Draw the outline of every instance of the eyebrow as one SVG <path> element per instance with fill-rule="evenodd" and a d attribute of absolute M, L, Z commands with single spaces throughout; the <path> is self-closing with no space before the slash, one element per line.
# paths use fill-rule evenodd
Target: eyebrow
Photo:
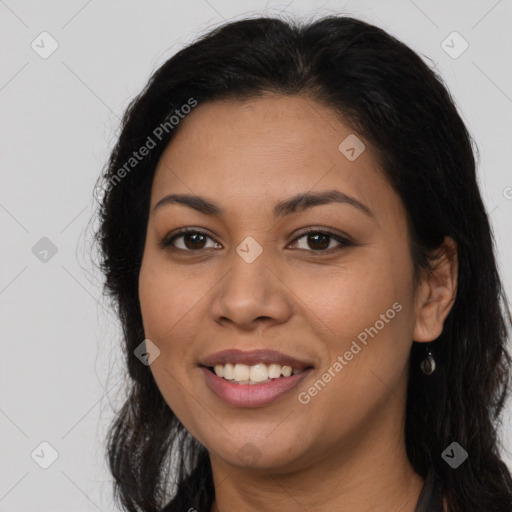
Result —
<path fill-rule="evenodd" d="M 300 193 L 288 199 L 278 202 L 274 207 L 273 211 L 274 217 L 279 218 L 319 205 L 334 203 L 341 203 L 350 205 L 356 208 L 371 218 L 375 219 L 373 212 L 365 205 L 355 198 L 337 190 L 326 190 L 328 191 Z M 175 204 L 182 204 L 204 214 L 219 216 L 225 212 L 220 205 L 211 200 L 201 196 L 185 194 L 168 194 L 157 202 L 152 211 L 154 211 L 166 205 Z"/>

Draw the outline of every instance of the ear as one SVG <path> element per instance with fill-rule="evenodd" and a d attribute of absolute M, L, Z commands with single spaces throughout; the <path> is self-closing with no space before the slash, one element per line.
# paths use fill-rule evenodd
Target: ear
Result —
<path fill-rule="evenodd" d="M 425 273 L 418 288 L 416 303 L 416 320 L 413 335 L 413 340 L 419 342 L 427 342 L 435 340 L 442 333 L 444 322 L 452 307 L 456 297 L 458 268 L 457 245 L 451 237 L 446 236 L 441 247 L 437 250 L 432 262 L 433 270 Z"/>

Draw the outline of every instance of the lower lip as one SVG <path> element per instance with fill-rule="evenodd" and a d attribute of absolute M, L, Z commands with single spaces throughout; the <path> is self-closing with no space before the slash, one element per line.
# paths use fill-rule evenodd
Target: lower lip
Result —
<path fill-rule="evenodd" d="M 281 377 L 268 383 L 262 384 L 236 384 L 229 381 L 218 376 L 205 367 L 201 367 L 206 379 L 207 386 L 220 398 L 228 404 L 238 407 L 260 407 L 268 404 L 276 400 L 290 391 L 302 381 L 312 371 L 312 367 L 289 377 Z"/>

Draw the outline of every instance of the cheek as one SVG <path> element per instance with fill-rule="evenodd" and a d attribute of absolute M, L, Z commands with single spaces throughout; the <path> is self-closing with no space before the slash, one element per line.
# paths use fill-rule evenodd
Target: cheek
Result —
<path fill-rule="evenodd" d="M 190 319 L 197 315 L 197 310 L 201 308 L 200 291 L 187 272 L 175 272 L 169 265 L 162 264 L 158 258 L 149 256 L 142 264 L 139 280 L 139 297 L 145 333 L 148 338 L 152 336 L 164 346 L 168 345 L 168 340 L 176 336 L 176 332 L 188 332 L 187 325 L 194 325 Z M 208 290 L 207 285 L 203 289 Z"/>
<path fill-rule="evenodd" d="M 161 392 L 169 406 L 173 409 L 180 409 L 180 384 L 185 379 L 191 357 L 189 353 L 191 344 L 187 343 L 190 333 L 187 334 L 187 312 L 190 308 L 186 297 L 179 293 L 179 284 L 175 279 L 163 272 L 161 268 L 148 259 L 142 264 L 139 280 L 139 297 L 145 337 L 157 345 L 160 351 L 158 358 L 150 365 L 150 369 Z"/>
<path fill-rule="evenodd" d="M 332 371 L 337 377 L 326 376 L 328 390 L 322 392 L 323 397 L 317 402 L 328 408 L 329 399 L 351 407 L 360 407 L 362 412 L 371 402 L 387 392 L 384 382 L 392 387 L 402 381 L 407 365 L 412 339 L 412 313 L 411 302 L 412 270 L 406 256 L 400 262 L 393 253 L 382 251 L 374 258 L 366 258 L 332 272 L 328 280 L 310 281 L 308 291 L 305 287 L 299 293 L 307 294 L 308 318 L 311 323 L 310 328 L 316 331 L 316 336 L 324 342 L 327 355 L 322 372 Z M 342 370 L 335 371 L 332 367 L 339 357 L 343 357 Z"/>
<path fill-rule="evenodd" d="M 390 310 L 388 317 L 393 319 L 386 325 L 386 331 L 391 323 L 396 324 L 399 314 L 395 315 L 397 307 L 393 309 L 393 304 L 400 303 L 403 311 L 405 304 L 410 301 L 410 287 L 412 286 L 407 262 L 394 263 L 395 259 L 381 251 L 378 255 L 347 261 L 341 266 L 329 268 L 328 272 L 294 280 L 294 292 L 301 300 L 297 301 L 305 306 L 303 313 L 318 331 L 318 335 L 326 341 L 337 343 L 348 341 L 380 320 L 380 316 Z"/>
<path fill-rule="evenodd" d="M 161 353 L 150 366 L 150 370 L 164 399 L 175 415 L 196 437 L 198 429 L 194 427 L 197 417 L 202 421 L 207 421 L 204 411 L 198 406 L 198 399 L 192 383 L 198 378 L 198 371 L 193 354 L 193 341 L 197 336 L 199 327 L 196 316 L 200 303 L 187 274 L 172 272 L 150 255 L 142 264 L 139 280 L 139 295 L 145 335 L 159 347 Z"/>
<path fill-rule="evenodd" d="M 300 405 L 308 418 L 307 437 L 322 429 L 325 440 L 340 437 L 350 436 L 350 430 L 373 422 L 372 417 L 377 415 L 389 400 L 394 400 L 396 404 L 400 404 L 401 391 L 406 382 L 410 343 L 408 333 L 408 313 L 401 301 L 397 299 L 398 294 L 391 281 L 385 283 L 381 273 L 378 287 L 369 284 L 367 289 L 361 289 L 367 283 L 359 279 L 357 288 L 352 290 L 342 287 L 337 295 L 322 296 L 315 309 L 329 327 L 327 339 L 321 322 L 317 324 L 322 331 L 317 333 L 325 341 L 327 357 L 315 381 L 297 392 L 303 392 Z M 302 405 L 309 399 L 309 404 Z"/>

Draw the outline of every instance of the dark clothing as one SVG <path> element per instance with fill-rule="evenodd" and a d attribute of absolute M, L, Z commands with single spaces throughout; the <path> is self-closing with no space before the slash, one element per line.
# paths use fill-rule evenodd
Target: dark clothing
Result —
<path fill-rule="evenodd" d="M 415 510 L 415 512 L 444 512 L 443 504 L 442 487 L 438 477 L 435 472 L 431 469 L 428 474 L 418 500 Z"/>

